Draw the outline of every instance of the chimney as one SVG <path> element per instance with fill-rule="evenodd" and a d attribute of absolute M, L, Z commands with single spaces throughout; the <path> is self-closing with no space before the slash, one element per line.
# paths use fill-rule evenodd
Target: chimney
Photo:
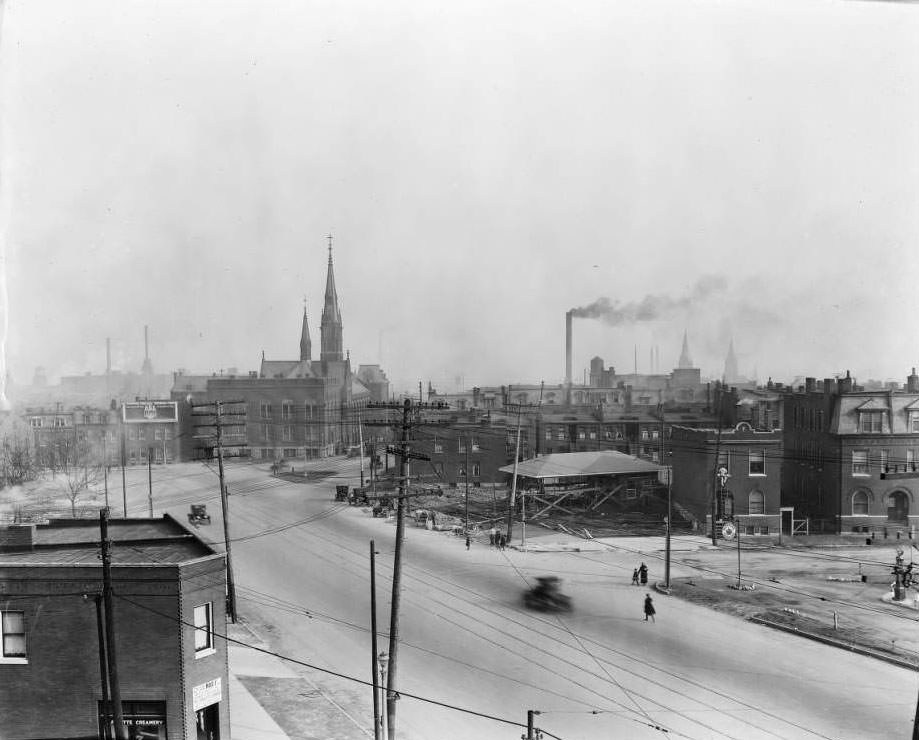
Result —
<path fill-rule="evenodd" d="M 145 361 L 149 360 L 148 341 L 148 327 L 146 324 L 144 328 L 145 354 Z"/>
<path fill-rule="evenodd" d="M 913 366 L 911 374 L 907 378 L 907 392 L 919 392 L 919 375 L 916 374 L 916 368 Z"/>
<path fill-rule="evenodd" d="M 854 380 L 851 378 L 850 371 L 847 369 L 845 378 L 839 379 L 838 384 L 838 390 L 840 394 L 852 392 L 854 384 Z"/>
<path fill-rule="evenodd" d="M 835 378 L 825 378 L 823 382 L 823 390 L 825 395 L 835 395 L 837 392 L 837 382 Z"/>
<path fill-rule="evenodd" d="M 566 372 L 565 379 L 566 385 L 570 387 L 572 380 L 572 311 L 568 311 L 566 314 L 566 332 L 565 336 L 566 348 Z"/>

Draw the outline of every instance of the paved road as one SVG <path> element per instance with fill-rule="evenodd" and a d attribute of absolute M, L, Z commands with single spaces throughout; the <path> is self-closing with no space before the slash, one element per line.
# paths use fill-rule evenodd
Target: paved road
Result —
<path fill-rule="evenodd" d="M 526 553 L 475 546 L 467 552 L 460 538 L 411 527 L 407 528 L 399 668 L 398 737 L 412 739 L 519 738 L 528 708 L 542 711 L 537 724 L 559 738 L 659 738 L 665 728 L 671 738 L 893 738 L 910 736 L 917 689 L 916 674 L 873 660 L 782 634 L 659 595 L 657 623 L 646 623 L 640 613 L 645 590 L 628 585 L 633 556 L 620 553 Z M 267 640 L 278 652 L 306 663 L 367 681 L 370 671 L 368 542 L 376 540 L 380 632 L 387 631 L 394 525 L 332 501 L 333 481 L 315 485 L 288 484 L 271 478 L 255 467 L 230 467 L 233 552 L 241 614 L 264 626 Z M 293 663 L 308 688 L 300 694 L 315 697 L 341 715 L 333 735 L 310 726 L 311 716 L 277 701 L 278 722 L 291 737 L 370 738 L 370 689 Z M 189 465 L 158 470 L 165 478 L 154 480 L 155 504 L 183 517 L 189 503 L 204 502 L 215 517 L 208 532 L 219 539 L 222 532 L 216 493 L 209 501 L 203 487 L 216 491 L 212 473 Z M 561 619 L 525 611 L 519 597 L 534 575 L 543 573 L 561 575 L 575 603 L 574 613 Z M 408 693 L 470 711 L 464 712 L 408 697 Z M 132 501 L 147 492 L 140 485 L 128 488 Z"/>

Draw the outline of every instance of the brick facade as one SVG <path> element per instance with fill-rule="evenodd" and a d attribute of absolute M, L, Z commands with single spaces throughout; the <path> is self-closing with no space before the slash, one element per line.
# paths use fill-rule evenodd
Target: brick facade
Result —
<path fill-rule="evenodd" d="M 219 682 L 220 694 L 216 709 L 202 710 L 216 716 L 213 738 L 229 738 L 228 666 L 225 640 L 212 638 L 213 650 L 195 653 L 195 606 L 211 603 L 215 633 L 225 634 L 225 559 L 168 517 L 158 520 L 112 520 L 110 530 L 112 540 L 115 641 L 122 701 L 127 710 L 141 701 L 164 707 L 165 731 L 159 735 L 163 740 L 196 739 L 195 698 L 207 682 Z M 0 610 L 23 613 L 28 657 L 16 660 L 0 658 L 0 712 L 4 740 L 26 740 L 55 737 L 98 738 L 102 689 L 95 595 L 101 592 L 102 567 L 97 558 L 98 525 L 84 522 L 53 523 L 36 528 L 36 546 L 27 549 L 6 539 L 0 551 Z M 41 538 L 60 541 L 58 545 L 40 544 Z M 160 565 L 131 561 L 155 561 L 158 550 Z"/>

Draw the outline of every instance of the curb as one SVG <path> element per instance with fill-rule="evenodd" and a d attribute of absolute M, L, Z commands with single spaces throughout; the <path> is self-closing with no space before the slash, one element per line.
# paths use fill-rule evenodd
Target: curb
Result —
<path fill-rule="evenodd" d="M 749 621 L 781 631 L 816 641 L 834 647 L 847 650 L 867 657 L 871 657 L 915 672 L 919 666 L 904 660 L 860 646 L 835 640 L 810 632 L 805 631 L 798 628 L 778 623 L 756 616 L 748 617 Z"/>

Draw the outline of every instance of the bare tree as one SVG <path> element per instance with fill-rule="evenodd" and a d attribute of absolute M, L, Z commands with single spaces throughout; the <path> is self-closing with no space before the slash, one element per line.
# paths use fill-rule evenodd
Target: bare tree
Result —
<path fill-rule="evenodd" d="M 102 477 L 102 466 L 89 441 L 74 434 L 62 434 L 53 440 L 50 451 L 54 462 L 54 468 L 63 480 L 62 489 L 70 502 L 72 516 L 76 518 L 77 501 L 84 494 L 90 492 Z"/>
<path fill-rule="evenodd" d="M 29 427 L 18 417 L 11 415 L 0 417 L 0 487 L 18 485 L 35 479 L 39 472 L 34 448 Z"/>

